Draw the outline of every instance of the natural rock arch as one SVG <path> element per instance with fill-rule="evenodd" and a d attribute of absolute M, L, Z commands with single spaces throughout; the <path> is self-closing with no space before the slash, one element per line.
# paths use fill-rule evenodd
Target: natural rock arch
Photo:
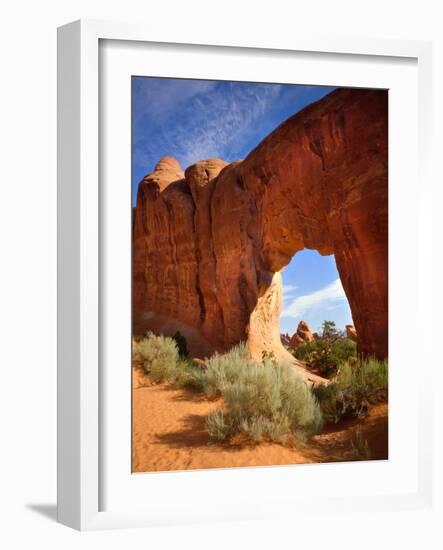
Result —
<path fill-rule="evenodd" d="M 187 336 L 194 353 L 205 356 L 215 350 L 223 350 L 248 337 L 252 354 L 260 358 L 262 349 L 271 348 L 283 355 L 278 326 L 281 291 L 280 272 L 296 252 L 305 248 L 316 249 L 321 254 L 334 254 L 342 283 L 349 302 L 358 336 L 358 349 L 363 354 L 386 358 L 388 349 L 388 200 L 387 169 L 387 91 L 339 89 L 291 117 L 268 136 L 241 162 L 228 163 L 215 159 L 198 162 L 183 172 L 175 159 L 166 156 L 140 184 L 134 216 L 134 253 L 133 294 L 134 334 L 153 329 L 167 334 L 179 329 Z"/>

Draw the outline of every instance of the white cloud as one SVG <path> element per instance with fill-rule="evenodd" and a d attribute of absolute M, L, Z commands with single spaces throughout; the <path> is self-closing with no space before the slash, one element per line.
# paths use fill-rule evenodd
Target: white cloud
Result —
<path fill-rule="evenodd" d="M 346 301 L 346 296 L 339 278 L 337 278 L 334 282 L 321 289 L 306 295 L 298 296 L 285 306 L 282 313 L 282 317 L 290 317 L 298 319 L 302 318 L 308 314 L 312 314 L 313 311 L 332 309 L 338 306 L 340 302 Z"/>
<path fill-rule="evenodd" d="M 265 112 L 270 101 L 274 101 L 280 91 L 280 86 L 263 86 L 255 89 L 249 86 L 240 86 L 234 87 L 227 93 L 225 89 L 213 90 L 209 93 L 196 96 L 184 111 L 168 136 L 169 147 L 180 156 L 184 167 L 197 161 L 213 157 L 225 158 L 228 153 L 233 142 L 244 139 L 246 135 L 254 126 L 256 119 Z"/>
<path fill-rule="evenodd" d="M 283 287 L 283 293 L 286 295 L 293 294 L 297 287 L 296 285 L 286 284 L 284 284 Z"/>
<path fill-rule="evenodd" d="M 137 93 L 134 97 L 136 102 L 134 111 L 137 117 L 140 118 L 147 114 L 153 119 L 162 123 L 172 114 L 184 105 L 188 101 L 199 94 L 203 94 L 211 91 L 216 87 L 216 82 L 212 81 L 196 80 L 186 80 L 163 78 L 138 78 L 136 83 L 137 89 Z"/>
<path fill-rule="evenodd" d="M 288 302 L 294 299 L 294 296 L 297 289 L 297 285 L 288 284 L 284 284 L 283 287 L 283 296 L 284 306 L 288 304 Z"/>
<path fill-rule="evenodd" d="M 250 133 L 254 131 L 257 120 L 278 97 L 282 89 L 281 85 L 269 85 L 265 84 L 258 86 L 236 83 L 231 83 L 218 87 L 216 82 L 162 81 L 157 82 L 150 80 L 137 96 L 135 108 L 137 126 L 144 127 L 148 116 L 151 122 L 158 124 L 153 135 L 146 135 L 142 132 L 136 132 L 144 137 L 134 142 L 136 162 L 141 166 L 148 165 L 150 159 L 169 154 L 177 158 L 181 164 L 183 169 L 197 161 L 213 157 L 224 158 L 230 157 L 232 152 L 236 150 L 236 144 L 245 142 Z"/>

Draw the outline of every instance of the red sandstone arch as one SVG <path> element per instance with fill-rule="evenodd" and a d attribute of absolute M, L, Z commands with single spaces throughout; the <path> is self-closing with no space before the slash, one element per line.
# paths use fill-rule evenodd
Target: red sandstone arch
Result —
<path fill-rule="evenodd" d="M 387 142 L 387 91 L 340 89 L 301 111 L 282 124 L 242 161 L 230 164 L 214 159 L 197 163 L 182 173 L 177 161 L 169 157 L 162 159 L 154 171 L 141 182 L 135 207 L 133 294 L 134 334 L 152 329 L 168 333 L 180 328 L 190 339 L 195 353 L 205 355 L 214 350 L 224 350 L 246 337 L 258 355 L 261 342 L 275 342 L 279 310 L 279 272 L 296 252 L 304 248 L 316 249 L 322 254 L 334 254 L 342 283 L 348 299 L 359 338 L 358 345 L 360 353 L 385 358 L 388 350 L 388 227 Z"/>

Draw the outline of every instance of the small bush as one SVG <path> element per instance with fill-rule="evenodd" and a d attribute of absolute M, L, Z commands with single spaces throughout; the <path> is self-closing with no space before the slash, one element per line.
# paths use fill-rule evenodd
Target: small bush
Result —
<path fill-rule="evenodd" d="M 178 361 L 173 377 L 169 380 L 175 388 L 185 388 L 202 391 L 204 383 L 204 372 L 201 368 L 196 368 L 190 360 L 182 359 Z"/>
<path fill-rule="evenodd" d="M 211 358 L 206 361 L 206 369 L 204 373 L 202 390 L 209 399 L 213 399 L 221 395 L 224 388 L 229 384 L 233 383 L 237 380 L 239 370 L 248 364 L 248 350 L 245 343 L 240 343 L 224 354 L 214 354 Z"/>
<path fill-rule="evenodd" d="M 290 365 L 268 363 L 264 364 L 249 362 L 243 348 L 234 349 L 225 356 L 217 356 L 212 364 L 210 359 L 205 375 L 209 377 L 205 387 L 206 393 L 212 396 L 216 392 L 220 393 L 224 400 L 224 409 L 214 412 L 208 419 L 208 429 L 210 436 L 218 440 L 237 433 L 243 433 L 257 442 L 264 438 L 273 441 L 281 442 L 289 435 L 316 433 L 321 425 L 321 413 L 317 401 L 309 387 Z M 228 361 L 233 358 L 234 363 Z"/>
<path fill-rule="evenodd" d="M 334 340 L 321 338 L 299 345 L 293 350 L 293 354 L 296 358 L 304 361 L 309 369 L 314 370 L 321 376 L 328 377 L 335 375 L 341 363 L 357 358 L 356 344 L 353 340 L 343 337 L 338 337 Z"/>
<path fill-rule="evenodd" d="M 289 420 L 286 416 L 282 416 L 269 420 L 268 418 L 261 416 L 254 417 L 247 419 L 243 419 L 240 424 L 240 431 L 247 435 L 250 439 L 256 443 L 258 443 L 265 437 L 269 438 L 272 441 L 280 443 L 286 442 L 291 431 Z"/>
<path fill-rule="evenodd" d="M 270 430 L 270 426 L 271 422 L 267 418 L 260 416 L 254 416 L 250 418 L 245 418 L 240 421 L 240 425 L 239 427 L 241 432 L 247 435 L 250 439 L 256 443 L 259 443 L 262 439 Z"/>
<path fill-rule="evenodd" d="M 237 433 L 242 433 L 257 443 L 264 438 L 271 441 L 283 442 L 289 435 L 300 437 L 317 432 L 322 422 L 321 412 L 316 398 L 304 380 L 290 365 L 277 363 L 276 358 L 269 354 L 264 356 L 262 364 L 248 361 L 248 351 L 245 344 L 239 344 L 223 355 L 216 354 L 206 361 L 204 369 L 197 366 L 190 360 L 179 358 L 176 342 L 172 339 L 148 333 L 145 338 L 133 344 L 133 354 L 143 365 L 144 369 L 154 383 L 168 382 L 175 387 L 182 388 L 186 387 L 202 391 L 209 398 L 223 397 L 224 406 L 208 415 L 207 426 L 210 438 L 217 441 L 222 441 Z"/>
<path fill-rule="evenodd" d="M 209 414 L 207 420 L 207 426 L 209 437 L 214 441 L 222 441 L 226 439 L 232 432 L 232 426 L 229 419 L 225 416 L 222 410 L 216 410 Z"/>
<path fill-rule="evenodd" d="M 176 344 L 174 340 L 170 338 L 156 335 L 149 331 L 146 337 L 137 342 L 133 342 L 133 357 L 140 357 L 145 371 L 149 374 L 154 383 L 158 383 L 169 379 L 174 376 L 175 371 L 178 358 L 178 352 Z"/>
<path fill-rule="evenodd" d="M 387 361 L 380 361 L 373 358 L 369 358 L 355 362 L 347 362 L 341 365 L 336 377 L 329 385 L 316 387 L 314 392 L 320 404 L 325 420 L 336 422 L 347 416 L 362 417 L 366 415 L 370 404 L 387 399 L 388 383 L 388 366 Z"/>

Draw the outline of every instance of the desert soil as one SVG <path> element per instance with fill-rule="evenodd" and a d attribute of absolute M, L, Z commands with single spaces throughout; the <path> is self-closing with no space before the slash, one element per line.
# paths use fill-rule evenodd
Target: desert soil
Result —
<path fill-rule="evenodd" d="M 354 420 L 325 426 L 321 434 L 304 443 L 297 443 L 294 448 L 272 443 L 263 443 L 256 445 L 241 442 L 222 444 L 214 444 L 209 441 L 206 429 L 206 418 L 211 411 L 220 406 L 220 402 L 210 402 L 201 395 L 186 389 L 177 390 L 163 384 L 152 385 L 147 378 L 138 375 L 134 377 L 133 392 L 133 472 L 162 471 L 259 466 L 346 461 L 353 460 L 351 439 L 357 425 L 361 424 L 364 438 L 368 441 L 372 459 L 388 459 L 388 411 L 387 404 L 380 404 L 373 406 L 365 420 Z"/>

